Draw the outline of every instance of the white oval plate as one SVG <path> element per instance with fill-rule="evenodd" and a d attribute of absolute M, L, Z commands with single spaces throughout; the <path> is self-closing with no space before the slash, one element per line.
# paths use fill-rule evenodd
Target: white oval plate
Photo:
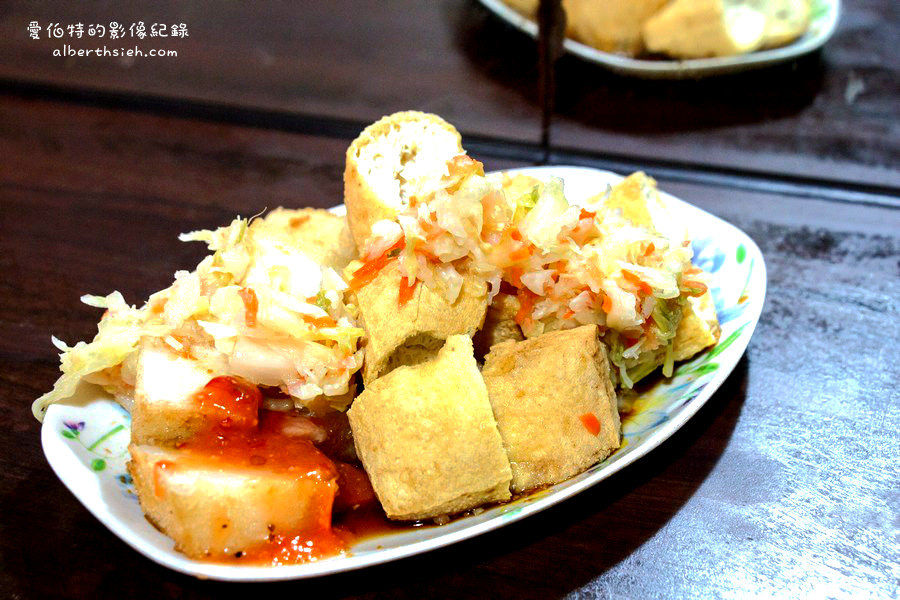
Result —
<path fill-rule="evenodd" d="M 235 581 L 267 581 L 305 578 L 346 571 L 410 556 L 467 539 L 524 518 L 567 499 L 629 465 L 671 436 L 713 395 L 739 361 L 757 323 L 765 298 L 766 280 L 764 260 L 756 244 L 740 230 L 719 218 L 664 193 L 676 217 L 686 224 L 693 240 L 696 264 L 712 275 L 711 288 L 722 327 L 720 344 L 678 367 L 672 380 L 661 381 L 637 399 L 633 413 L 623 421 L 624 446 L 609 458 L 570 480 L 504 505 L 492 507 L 477 515 L 459 518 L 444 526 L 413 529 L 362 540 L 342 556 L 296 566 L 264 567 L 223 565 L 192 560 L 174 550 L 173 541 L 152 527 L 143 515 L 125 466 L 130 432 L 129 413 L 97 389 L 84 385 L 76 399 L 49 407 L 42 428 L 42 445 L 48 461 L 59 478 L 92 514 L 129 545 L 152 560 L 177 571 L 204 578 Z M 545 178 L 552 175 L 564 178 L 567 198 L 577 204 L 622 179 L 611 172 L 575 167 L 536 167 L 513 171 Z"/>
<path fill-rule="evenodd" d="M 622 74 L 645 78 L 664 79 L 697 78 L 706 76 L 738 72 L 762 67 L 796 58 L 820 48 L 834 33 L 840 14 L 840 0 L 813 0 L 812 17 L 807 31 L 795 41 L 783 47 L 753 52 L 736 56 L 678 60 L 652 60 L 633 58 L 620 54 L 605 52 L 568 38 L 564 40 L 564 49 L 573 54 Z M 502 19 L 532 37 L 537 38 L 538 28 L 536 23 L 513 10 L 501 0 L 479 0 L 483 5 Z"/>

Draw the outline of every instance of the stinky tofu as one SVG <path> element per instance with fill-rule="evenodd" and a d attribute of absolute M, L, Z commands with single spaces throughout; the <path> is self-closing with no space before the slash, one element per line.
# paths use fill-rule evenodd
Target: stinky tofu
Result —
<path fill-rule="evenodd" d="M 698 297 L 688 297 L 683 309 L 682 318 L 677 326 L 673 349 L 675 361 L 686 360 L 708 347 L 717 344 L 721 331 L 711 293 L 708 289 L 704 294 Z"/>
<path fill-rule="evenodd" d="M 135 391 L 132 412 L 132 441 L 141 444 L 161 444 L 178 442 L 189 438 L 205 426 L 207 417 L 200 412 L 193 396 L 217 375 L 190 357 L 181 355 L 164 343 L 146 337 L 142 342 L 137 359 Z"/>
<path fill-rule="evenodd" d="M 487 390 L 474 358 L 471 339 L 463 334 L 450 337 L 434 359 L 418 365 L 400 367 L 371 383 L 355 401 L 348 413 L 357 451 L 387 516 L 396 520 L 414 520 L 458 513 L 485 503 L 510 499 L 510 469 L 488 398 Z"/>
<path fill-rule="evenodd" d="M 438 292 L 419 282 L 409 300 L 401 306 L 398 301 L 401 278 L 398 261 L 391 261 L 372 282 L 357 291 L 356 297 L 360 313 L 360 320 L 366 332 L 366 354 L 363 369 L 363 380 L 367 385 L 379 377 L 402 365 L 413 365 L 433 358 L 449 336 L 459 334 L 473 335 L 483 325 L 488 303 L 487 285 L 476 276 L 464 273 L 462 287 L 455 302 L 450 303 Z"/>
<path fill-rule="evenodd" d="M 177 549 L 193 558 L 237 556 L 263 544 L 273 535 L 295 535 L 327 531 L 330 526 L 332 506 L 337 487 L 337 471 L 316 472 L 281 470 L 242 465 L 220 464 L 205 456 L 197 456 L 187 451 L 132 444 L 130 450 L 132 459 L 129 466 L 143 511 L 151 523 L 175 541 Z"/>
<path fill-rule="evenodd" d="M 523 332 L 515 319 L 520 307 L 518 299 L 511 294 L 499 293 L 493 300 L 488 308 L 483 326 L 473 338 L 473 342 L 476 350 L 476 356 L 481 357 L 485 356 L 493 345 L 507 341 L 520 341 L 524 339 Z"/>
<path fill-rule="evenodd" d="M 356 246 L 350 233 L 346 218 L 332 213 L 328 210 L 311 208 L 289 209 L 279 207 L 267 214 L 264 218 L 254 220 L 251 224 L 251 230 L 255 233 L 280 239 L 286 242 L 292 247 L 300 250 L 316 263 L 331 268 L 340 273 L 345 266 L 357 256 Z"/>
<path fill-rule="evenodd" d="M 512 490 L 518 492 L 562 481 L 579 473 L 608 455 L 620 446 L 620 424 L 615 393 L 611 382 L 606 347 L 599 341 L 597 326 L 588 325 L 577 328 L 552 332 L 539 337 L 517 342 L 511 341 L 495 345 L 485 359 L 483 374 L 490 400 L 513 473 Z"/>

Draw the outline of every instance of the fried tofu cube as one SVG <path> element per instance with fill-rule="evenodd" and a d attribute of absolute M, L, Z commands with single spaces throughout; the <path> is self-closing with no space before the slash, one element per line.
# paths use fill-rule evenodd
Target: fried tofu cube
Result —
<path fill-rule="evenodd" d="M 436 115 L 414 111 L 403 111 L 386 116 L 366 127 L 347 149 L 344 176 L 344 199 L 349 227 L 359 249 L 370 236 L 373 224 L 381 220 L 394 220 L 409 204 L 411 198 L 433 188 L 433 179 L 446 173 L 448 160 L 464 153 L 459 132 L 452 125 Z"/>
<path fill-rule="evenodd" d="M 674 58 L 686 59 L 734 55 L 754 51 L 765 42 L 766 16 L 747 3 L 732 3 L 721 0 L 673 0 L 643 24 L 643 37 L 648 50 L 657 53 L 664 53 Z"/>
<path fill-rule="evenodd" d="M 708 347 L 717 344 L 721 331 L 711 293 L 708 289 L 704 294 L 698 297 L 689 297 L 683 308 L 682 318 L 677 327 L 673 350 L 675 361 L 686 360 Z"/>
<path fill-rule="evenodd" d="M 188 439 L 205 426 L 206 416 L 200 413 L 197 403 L 193 399 L 194 394 L 199 391 L 217 374 L 190 358 L 180 355 L 164 343 L 147 338 L 142 341 L 137 360 L 135 390 L 132 411 L 132 441 L 139 444 L 168 444 Z"/>
<path fill-rule="evenodd" d="M 132 444 L 129 449 L 132 457 L 129 467 L 145 516 L 159 529 L 174 540 L 178 550 L 193 558 L 239 556 L 265 543 L 273 535 L 295 535 L 329 530 L 333 500 L 337 489 L 336 472 L 324 477 L 320 474 L 258 467 L 222 464 L 186 451 Z"/>
<path fill-rule="evenodd" d="M 562 5 L 566 13 L 566 35 L 605 52 L 624 53 L 628 55 L 638 54 L 643 48 L 641 33 L 641 24 L 669 1 L 666 0 L 563 0 Z"/>
<path fill-rule="evenodd" d="M 464 335 L 449 337 L 434 360 L 410 367 L 400 367 L 371 383 L 355 401 L 348 413 L 357 452 L 388 517 L 397 520 L 416 520 L 458 513 L 485 503 L 509 500 L 511 472 L 488 398 L 487 390 L 476 363 L 470 338 Z"/>
<path fill-rule="evenodd" d="M 357 302 L 360 313 L 360 320 L 366 332 L 366 354 L 362 374 L 366 385 L 400 366 L 417 364 L 433 358 L 449 336 L 458 334 L 473 335 L 484 323 L 488 302 L 488 286 L 474 275 L 464 274 L 462 287 L 455 302 L 450 303 L 438 292 L 419 282 L 408 301 L 400 306 L 398 298 L 401 280 L 398 261 L 391 261 L 372 282 L 357 291 Z"/>
<path fill-rule="evenodd" d="M 314 208 L 288 209 L 280 207 L 267 214 L 265 218 L 253 220 L 250 227 L 252 231 L 266 237 L 280 239 L 292 247 L 301 251 L 317 264 L 332 268 L 339 273 L 353 260 L 357 257 L 357 251 L 345 217 L 334 214 L 327 210 Z"/>
<path fill-rule="evenodd" d="M 473 338 L 473 342 L 477 357 L 484 357 L 494 345 L 507 341 L 520 341 L 524 339 L 522 330 L 515 320 L 517 314 L 520 308 L 520 304 L 517 298 L 511 294 L 499 293 L 493 300 L 488 308 L 483 326 Z"/>
<path fill-rule="evenodd" d="M 512 490 L 518 492 L 560 482 L 577 474 L 606 457 L 620 445 L 620 424 L 616 398 L 610 376 L 606 347 L 599 341 L 597 326 L 587 325 L 518 342 L 507 342 L 495 345 L 487 356 L 482 372 L 513 475 Z"/>

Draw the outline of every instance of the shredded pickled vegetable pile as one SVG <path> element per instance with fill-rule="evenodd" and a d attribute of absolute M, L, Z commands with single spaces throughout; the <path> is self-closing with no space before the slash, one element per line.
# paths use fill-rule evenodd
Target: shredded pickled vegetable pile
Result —
<path fill-rule="evenodd" d="M 258 385 L 277 387 L 292 398 L 298 407 L 322 397 L 335 408 L 345 408 L 352 397 L 351 376 L 362 366 L 363 352 L 358 345 L 364 331 L 356 325 L 356 307 L 344 303 L 345 282 L 333 269 L 317 265 L 297 249 L 275 236 L 263 235 L 248 227 L 248 220 L 237 218 L 230 225 L 214 230 L 197 231 L 180 236 L 181 241 L 204 241 L 212 252 L 192 272 L 178 271 L 171 287 L 153 294 L 141 308 L 128 305 L 118 291 L 105 296 L 83 296 L 83 303 L 106 309 L 93 341 L 68 346 L 54 337 L 54 343 L 60 350 L 62 375 L 51 390 L 33 403 L 33 414 L 41 420 L 48 405 L 72 396 L 81 381 L 98 384 L 119 398 L 132 392 L 135 380 L 135 359 L 142 337 L 159 338 L 175 352 L 200 362 L 214 373 L 241 376 Z"/>
<path fill-rule="evenodd" d="M 485 176 L 482 164 L 462 154 L 450 161 L 441 183 L 412 197 L 408 207 L 393 221 L 386 220 L 376 223 L 362 253 L 362 265 L 354 272 L 349 285 L 355 290 L 369 283 L 389 261 L 399 260 L 401 276 L 399 302 L 407 301 L 418 283 L 438 291 L 451 304 L 459 295 L 464 276 L 476 276 L 489 283 L 491 299 L 501 292 L 515 295 L 520 306 L 516 319 L 526 337 L 587 324 L 598 324 L 622 385 L 629 387 L 661 365 L 666 376 L 672 375 L 673 342 L 686 297 L 703 295 L 707 287 L 695 277 L 701 272 L 691 264 L 692 250 L 686 236 L 625 219 L 621 210 L 605 206 L 609 191 L 597 195 L 583 207 L 569 204 L 560 178 L 544 182 L 528 177 Z"/>

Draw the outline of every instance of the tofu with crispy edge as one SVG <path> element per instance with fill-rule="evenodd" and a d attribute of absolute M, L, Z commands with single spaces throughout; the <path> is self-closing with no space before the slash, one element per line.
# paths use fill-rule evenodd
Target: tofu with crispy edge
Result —
<path fill-rule="evenodd" d="M 463 283 L 456 302 L 450 303 L 438 292 L 419 282 L 416 286 L 412 296 L 405 304 L 400 305 L 398 298 L 401 282 L 398 261 L 391 261 L 373 281 L 357 291 L 356 296 L 362 324 L 366 332 L 365 360 L 362 371 L 364 383 L 367 385 L 398 367 L 414 365 L 432 359 L 449 336 L 459 334 L 473 335 L 484 323 L 488 302 L 488 285 L 475 276 L 463 273 Z"/>
<path fill-rule="evenodd" d="M 487 356 L 482 372 L 493 410 L 513 473 L 512 492 L 520 492 L 566 480 L 606 457 L 620 446 L 620 424 L 615 393 L 611 382 L 606 347 L 599 341 L 597 326 L 588 325 L 577 328 L 549 333 L 539 337 L 517 342 L 507 342 L 495 345 Z"/>
<path fill-rule="evenodd" d="M 238 556 L 265 543 L 273 535 L 299 535 L 330 531 L 332 505 L 337 488 L 336 473 L 313 473 L 267 469 L 263 467 L 220 465 L 206 457 L 193 455 L 185 451 L 133 444 L 129 448 L 132 458 L 129 467 L 143 511 L 150 522 L 175 541 L 178 550 L 193 558 Z"/>
<path fill-rule="evenodd" d="M 644 22 L 666 4 L 670 0 L 563 0 L 562 5 L 566 12 L 567 35 L 604 52 L 624 53 L 630 55 L 639 54 L 643 49 L 641 27 Z"/>
<path fill-rule="evenodd" d="M 653 52 L 664 53 L 675 58 L 699 58 L 734 55 L 754 51 L 765 42 L 766 17 L 748 3 L 735 3 L 722 0 L 674 0 L 643 23 L 643 38 L 647 49 Z"/>
<path fill-rule="evenodd" d="M 279 207 L 267 214 L 264 218 L 254 220 L 250 226 L 251 230 L 267 236 L 282 239 L 291 246 L 300 250 L 316 263 L 331 268 L 340 273 L 346 265 L 357 257 L 356 246 L 351 235 L 346 218 L 332 213 L 328 210 L 311 208 L 289 209 Z"/>
<path fill-rule="evenodd" d="M 373 224 L 383 219 L 393 220 L 408 204 L 411 196 L 415 195 L 429 180 L 446 174 L 447 162 L 454 157 L 464 153 L 459 132 L 450 124 L 436 115 L 415 111 L 405 111 L 386 116 L 365 128 L 347 149 L 344 177 L 344 199 L 347 209 L 347 217 L 353 238 L 360 249 L 369 236 Z"/>
<path fill-rule="evenodd" d="M 489 351 L 492 346 L 507 341 L 520 341 L 525 339 L 520 326 L 516 323 L 515 318 L 520 308 L 520 304 L 515 295 L 500 293 L 494 297 L 488 308 L 483 326 L 473 337 L 473 343 L 475 347 L 476 357 L 483 358 Z"/>
<path fill-rule="evenodd" d="M 132 442 L 140 444 L 170 444 L 188 439 L 205 426 L 208 418 L 200 412 L 197 404 L 193 399 L 194 394 L 199 391 L 213 378 L 219 374 L 203 366 L 195 360 L 181 355 L 159 340 L 144 338 L 137 356 L 136 378 L 132 416 Z"/>
<path fill-rule="evenodd" d="M 750 0 L 748 4 L 766 16 L 766 24 L 762 48 L 769 48 L 779 47 L 792 42 L 802 35 L 808 29 L 812 15 L 812 2 L 808 0 Z"/>
<path fill-rule="evenodd" d="M 370 384 L 355 401 L 348 413 L 357 452 L 388 517 L 397 520 L 416 520 L 458 513 L 485 503 L 510 499 L 510 469 L 488 398 L 487 390 L 476 363 L 470 338 L 464 334 L 449 337 L 435 359 L 412 367 L 401 367 Z"/>
<path fill-rule="evenodd" d="M 704 294 L 698 297 L 689 297 L 683 308 L 683 316 L 677 327 L 674 342 L 674 361 L 686 360 L 705 349 L 716 344 L 720 336 L 721 330 L 717 316 L 711 292 L 707 290 Z"/>

